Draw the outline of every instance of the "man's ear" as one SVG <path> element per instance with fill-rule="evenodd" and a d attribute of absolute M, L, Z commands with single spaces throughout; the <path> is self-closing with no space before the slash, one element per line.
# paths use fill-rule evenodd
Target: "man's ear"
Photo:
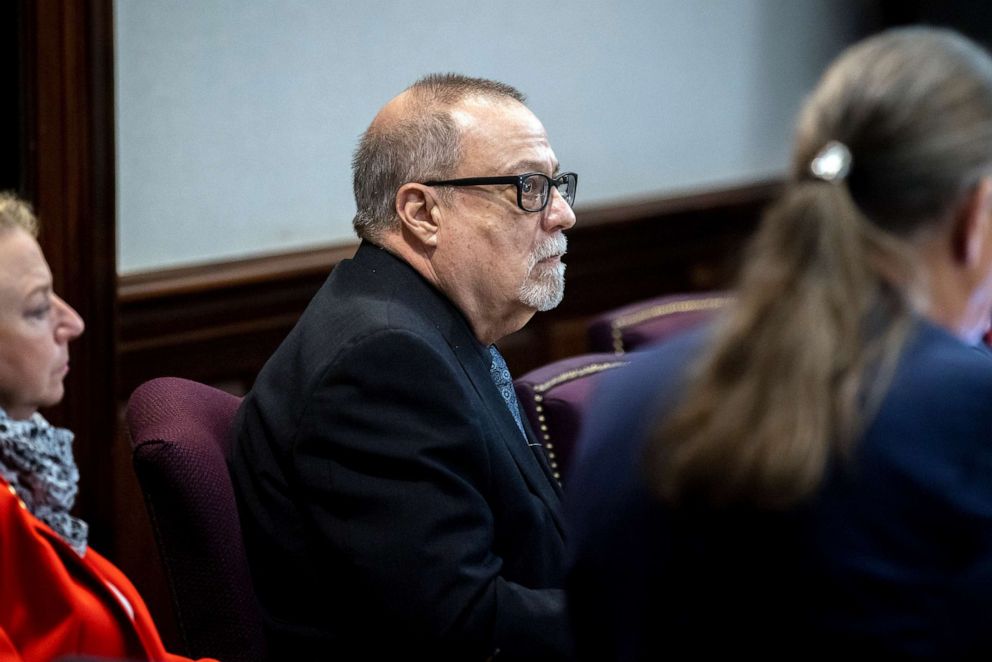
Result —
<path fill-rule="evenodd" d="M 964 267 L 974 267 L 988 260 L 987 251 L 992 250 L 990 235 L 992 231 L 992 177 L 983 177 L 966 196 L 956 214 L 952 236 L 954 257 Z"/>
<path fill-rule="evenodd" d="M 403 185 L 398 189 L 396 197 L 396 210 L 404 232 L 410 233 L 426 246 L 437 247 L 437 235 L 442 214 L 435 194 L 431 187 L 416 183 L 408 183 Z"/>

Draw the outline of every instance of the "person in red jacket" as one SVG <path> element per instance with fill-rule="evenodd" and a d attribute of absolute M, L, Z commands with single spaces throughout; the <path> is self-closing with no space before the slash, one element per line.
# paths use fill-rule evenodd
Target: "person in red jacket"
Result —
<path fill-rule="evenodd" d="M 10 194 L 0 194 L 0 661 L 48 661 L 68 654 L 170 662 L 184 659 L 167 653 L 145 604 L 130 581 L 107 560 L 87 546 L 87 524 L 69 513 L 77 491 L 78 472 L 72 454 L 72 432 L 50 425 L 36 410 L 59 403 L 63 396 L 63 379 L 69 368 L 68 343 L 83 333 L 84 323 L 75 310 L 53 292 L 51 272 L 36 239 L 38 222 L 27 204 Z"/>

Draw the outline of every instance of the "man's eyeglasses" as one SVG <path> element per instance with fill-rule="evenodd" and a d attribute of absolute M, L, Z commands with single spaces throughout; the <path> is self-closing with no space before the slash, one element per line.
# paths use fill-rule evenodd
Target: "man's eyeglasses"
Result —
<path fill-rule="evenodd" d="M 577 184 L 577 173 L 567 172 L 552 178 L 540 173 L 529 173 L 512 176 L 464 178 L 449 180 L 429 181 L 422 184 L 429 186 L 466 186 L 512 184 L 516 186 L 518 207 L 527 212 L 540 212 L 546 207 L 551 196 L 551 188 L 555 187 L 570 207 L 574 203 Z"/>

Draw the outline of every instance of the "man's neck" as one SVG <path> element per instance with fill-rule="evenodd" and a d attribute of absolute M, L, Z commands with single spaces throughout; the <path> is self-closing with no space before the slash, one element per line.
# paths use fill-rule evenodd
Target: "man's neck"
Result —
<path fill-rule="evenodd" d="M 488 346 L 521 329 L 530 320 L 534 313 L 532 309 L 521 307 L 517 310 L 507 311 L 488 309 L 476 304 L 476 299 L 460 291 L 456 283 L 448 283 L 435 266 L 431 253 L 427 250 L 413 246 L 396 235 L 388 235 L 378 245 L 399 259 L 404 261 L 452 303 L 466 319 L 474 335 L 484 346 Z"/>

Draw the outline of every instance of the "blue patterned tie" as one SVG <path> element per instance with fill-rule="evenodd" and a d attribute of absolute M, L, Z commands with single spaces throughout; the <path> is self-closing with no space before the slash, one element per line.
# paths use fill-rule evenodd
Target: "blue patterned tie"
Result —
<path fill-rule="evenodd" d="M 492 379 L 499 390 L 523 437 L 527 442 L 527 436 L 521 420 L 518 403 L 508 367 L 504 359 L 495 346 L 491 345 L 489 349 L 492 359 L 490 369 Z"/>

